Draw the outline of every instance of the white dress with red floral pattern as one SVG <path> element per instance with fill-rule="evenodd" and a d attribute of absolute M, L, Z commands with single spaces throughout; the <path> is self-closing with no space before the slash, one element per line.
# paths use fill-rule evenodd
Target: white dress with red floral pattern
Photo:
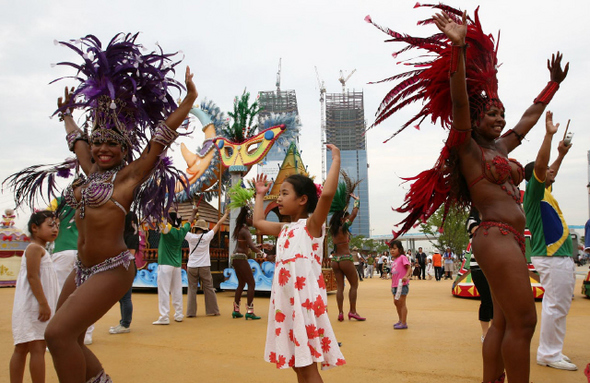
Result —
<path fill-rule="evenodd" d="M 324 226 L 321 238 L 313 238 L 309 233 L 306 226 L 306 218 L 298 221 L 286 224 L 281 231 L 278 238 L 276 264 L 272 287 L 265 352 L 265 360 L 276 364 L 277 368 L 304 367 L 316 362 L 321 363 L 321 368 L 326 369 L 346 363 L 340 350 L 326 311 L 327 295 L 321 267 L 323 251 Z"/>

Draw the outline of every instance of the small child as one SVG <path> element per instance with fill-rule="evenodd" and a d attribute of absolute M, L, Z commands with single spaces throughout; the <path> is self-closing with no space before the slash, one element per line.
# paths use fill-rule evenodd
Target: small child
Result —
<path fill-rule="evenodd" d="M 421 271 L 421 267 L 418 261 L 415 261 L 413 266 L 412 279 L 420 279 Z"/>
<path fill-rule="evenodd" d="M 431 281 L 434 273 L 434 268 L 431 259 L 428 259 L 426 267 L 426 274 L 428 275 L 428 279 Z"/>
<path fill-rule="evenodd" d="M 44 332 L 49 320 L 54 312 L 59 294 L 59 286 L 58 279 L 49 254 L 45 248 L 48 242 L 54 241 L 58 234 L 59 225 L 51 211 L 41 211 L 32 214 L 28 223 L 28 228 L 31 235 L 31 242 L 27 247 L 22 257 L 20 271 L 17 279 L 12 317 L 12 329 L 15 347 L 10 363 L 10 383 L 23 382 L 27 354 L 30 354 L 30 373 L 32 382 L 45 382 L 45 359 L 46 343 L 44 339 Z"/>
<path fill-rule="evenodd" d="M 293 368 L 297 375 L 298 382 L 323 382 L 316 363 L 321 362 L 321 368 L 325 369 L 346 364 L 326 313 L 327 295 L 321 267 L 322 263 L 325 223 L 338 183 L 340 164 L 340 150 L 333 145 L 326 145 L 332 151 L 332 164 L 320 196 L 312 180 L 305 176 L 296 174 L 287 178 L 282 182 L 277 202 L 280 215 L 290 217 L 290 223 L 269 222 L 264 219 L 264 198 L 271 185 L 267 183 L 266 176 L 258 175 L 256 179 L 256 202 L 254 210 L 253 225 L 263 234 L 277 236 L 276 255 L 276 265 L 271 292 L 265 353 L 265 360 L 276 364 L 277 368 Z"/>
<path fill-rule="evenodd" d="M 407 312 L 406 299 L 409 292 L 409 280 L 411 272 L 411 266 L 406 256 L 402 256 L 404 249 L 400 240 L 392 240 L 389 244 L 391 257 L 392 257 L 391 277 L 392 281 L 392 292 L 394 296 L 394 304 L 396 308 L 399 320 L 393 327 L 395 329 L 407 329 Z M 400 279 L 403 285 L 399 299 L 395 299 L 398 292 L 398 286 Z"/>

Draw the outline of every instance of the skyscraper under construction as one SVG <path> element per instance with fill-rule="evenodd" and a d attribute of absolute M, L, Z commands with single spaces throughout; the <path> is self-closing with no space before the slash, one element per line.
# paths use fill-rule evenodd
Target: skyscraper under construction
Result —
<path fill-rule="evenodd" d="M 261 110 L 259 114 L 259 120 L 268 116 L 272 113 L 294 113 L 298 114 L 297 100 L 295 90 L 282 90 L 278 89 L 275 91 L 260 91 L 258 100 Z M 285 158 L 287 148 L 273 146 L 270 150 L 262 164 L 259 164 L 259 173 L 264 173 L 270 178 L 275 178 L 280 166 Z"/>
<path fill-rule="evenodd" d="M 350 230 L 353 235 L 362 235 L 370 238 L 370 220 L 368 186 L 368 166 L 366 145 L 363 92 L 353 91 L 337 93 L 326 93 L 326 142 L 337 146 L 341 151 L 341 167 L 351 178 L 362 181 L 355 192 L 359 197 L 361 203 L 359 213 Z M 331 166 L 331 156 L 329 150 L 327 154 L 327 169 Z"/>

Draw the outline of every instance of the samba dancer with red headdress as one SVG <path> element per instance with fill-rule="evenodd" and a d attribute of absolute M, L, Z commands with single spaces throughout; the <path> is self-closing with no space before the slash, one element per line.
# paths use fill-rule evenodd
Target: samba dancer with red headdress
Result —
<path fill-rule="evenodd" d="M 71 169 L 82 169 L 75 180 L 64 192 L 65 201 L 76 210 L 75 218 L 79 233 L 78 242 L 78 258 L 74 270 L 66 280 L 58 304 L 57 311 L 48 326 L 45 335 L 60 382 L 110 382 L 98 359 L 82 342 L 86 328 L 101 318 L 130 288 L 134 278 L 133 258 L 124 241 L 125 215 L 133 207 L 144 220 L 158 220 L 165 216 L 173 203 L 175 184 L 180 181 L 186 183 L 184 175 L 174 168 L 164 153 L 178 135 L 176 130 L 183 122 L 197 97 L 197 92 L 188 66 L 185 74 L 186 96 L 180 104 L 176 104 L 170 92 L 172 88 L 179 89 L 183 86 L 171 77 L 178 62 L 171 61 L 174 54 L 164 54 L 159 46 L 158 52 L 142 53 L 142 46 L 136 43 L 137 34 L 117 34 L 104 49 L 96 37 L 89 35 L 79 40 L 59 43 L 72 49 L 84 59 L 81 64 L 65 62 L 59 64 L 73 67 L 78 71 L 73 78 L 79 82 L 78 88 L 66 89 L 65 97 L 59 99 L 57 113 L 65 124 L 69 148 L 77 157 L 54 167 L 33 166 L 6 179 L 14 189 L 17 205 L 26 202 L 33 206 L 37 194 L 47 190 L 51 195 L 56 191 L 55 176 L 68 176 Z M 86 111 L 86 120 L 82 129 L 78 127 L 71 113 L 75 108 Z"/>
<path fill-rule="evenodd" d="M 506 371 L 511 383 L 529 382 L 530 368 L 530 343 L 536 324 L 536 314 L 524 252 L 524 237 L 525 217 L 521 206 L 518 185 L 523 179 L 522 165 L 507 157 L 536 123 L 567 74 L 568 64 L 562 71 L 559 51 L 548 63 L 551 81 L 525 112 L 514 128 L 501 135 L 505 125 L 504 108 L 497 95 L 497 47 L 492 36 L 483 33 L 476 9 L 474 21 L 456 9 L 441 5 L 427 5 L 443 11 L 420 24 L 435 24 L 441 32 L 427 38 L 416 38 L 376 26 L 393 38 L 389 41 L 404 42 L 410 45 L 397 53 L 413 48 L 425 49 L 435 58 L 430 61 L 414 63 L 414 70 L 391 77 L 386 80 L 400 80 L 384 99 L 379 109 L 375 125 L 413 101 L 424 100 L 424 108 L 391 137 L 397 134 L 412 123 L 430 116 L 433 123 L 439 119 L 444 128 L 450 128 L 449 137 L 434 168 L 406 180 L 413 182 L 402 206 L 397 211 L 408 213 L 401 230 L 395 236 L 407 231 L 418 221 L 425 221 L 444 203 L 446 213 L 451 203 L 466 206 L 473 204 L 482 214 L 482 222 L 473 239 L 472 246 L 478 257 L 478 261 L 490 284 L 494 300 L 494 319 L 483 346 L 483 382 L 503 382 Z M 373 22 L 368 16 L 365 21 Z"/>

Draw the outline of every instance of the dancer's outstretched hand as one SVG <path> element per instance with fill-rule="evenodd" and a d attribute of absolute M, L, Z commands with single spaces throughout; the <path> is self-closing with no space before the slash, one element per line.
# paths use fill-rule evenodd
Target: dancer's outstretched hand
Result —
<path fill-rule="evenodd" d="M 454 45 L 464 45 L 467 31 L 466 18 L 466 11 L 464 11 L 462 17 L 462 24 L 457 24 L 447 13 L 443 12 L 433 15 L 433 20 L 436 25 L 440 31 L 444 33 L 450 39 Z"/>
<path fill-rule="evenodd" d="M 185 78 L 185 83 L 187 90 L 187 97 L 192 96 L 195 100 L 198 96 L 198 92 L 195 85 L 193 81 L 193 78 L 194 74 L 190 72 L 190 67 L 188 66 L 186 67 Z"/>
<path fill-rule="evenodd" d="M 554 135 L 557 131 L 560 124 L 559 123 L 555 124 L 553 124 L 553 114 L 551 111 L 547 111 L 546 114 L 546 133 L 549 135 Z"/>
<path fill-rule="evenodd" d="M 70 102 L 72 93 L 73 93 L 75 88 L 73 87 L 70 89 L 67 88 L 69 87 L 65 87 L 64 93 L 64 97 L 59 97 L 57 101 L 58 108 L 62 108 L 64 106 L 68 105 Z"/>
<path fill-rule="evenodd" d="M 547 64 L 550 74 L 551 81 L 555 81 L 559 84 L 565 79 L 569 70 L 569 61 L 565 66 L 563 71 L 561 67 L 561 62 L 563 55 L 559 51 L 555 54 L 553 54 L 551 60 L 547 59 Z"/>

